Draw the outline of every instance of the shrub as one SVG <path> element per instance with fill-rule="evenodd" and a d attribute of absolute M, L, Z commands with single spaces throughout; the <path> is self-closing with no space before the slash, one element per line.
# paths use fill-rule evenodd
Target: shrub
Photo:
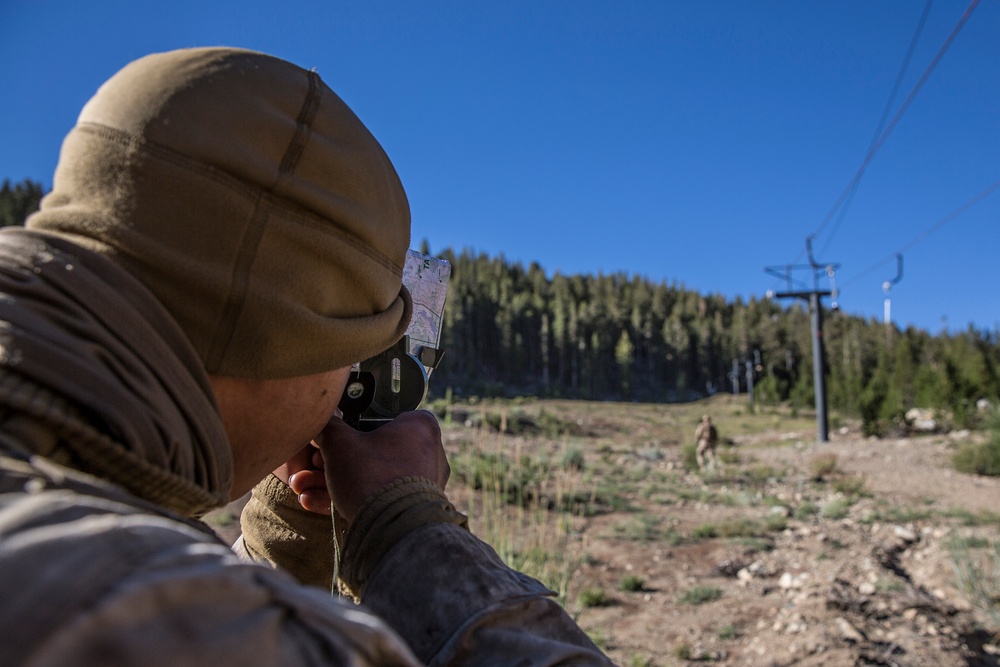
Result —
<path fill-rule="evenodd" d="M 454 459 L 452 469 L 455 480 L 463 482 L 472 490 L 485 490 L 498 493 L 503 496 L 508 504 L 514 505 L 527 506 L 529 501 L 536 500 L 542 483 L 549 475 L 549 466 L 545 461 L 535 460 L 527 456 L 521 456 L 517 461 L 505 454 L 475 451 Z"/>
<path fill-rule="evenodd" d="M 989 547 L 992 544 L 988 538 L 981 536 L 970 535 L 962 537 L 956 537 L 951 540 L 950 546 L 953 550 L 966 549 L 981 549 Z"/>
<path fill-rule="evenodd" d="M 586 633 L 593 643 L 600 649 L 605 651 L 608 649 L 610 641 L 606 632 L 601 629 L 595 629 L 591 630 L 587 630 Z"/>
<path fill-rule="evenodd" d="M 1000 435 L 995 435 L 991 441 L 982 443 L 965 445 L 954 454 L 952 462 L 955 469 L 959 472 L 989 476 L 1000 476 Z"/>
<path fill-rule="evenodd" d="M 632 654 L 630 657 L 630 661 L 629 663 L 630 667 L 652 667 L 653 664 L 650 658 L 642 656 L 638 654 Z"/>
<path fill-rule="evenodd" d="M 740 463 L 741 459 L 740 455 L 736 448 L 731 446 L 727 446 L 720 449 L 718 453 L 719 459 L 723 464 L 734 465 Z"/>
<path fill-rule="evenodd" d="M 671 546 L 677 546 L 684 543 L 684 537 L 673 528 L 668 528 L 665 532 L 661 539 L 667 544 Z"/>
<path fill-rule="evenodd" d="M 727 538 L 744 537 L 751 537 L 760 535 L 766 533 L 767 529 L 758 522 L 754 520 L 746 518 L 732 519 L 721 522 L 716 525 L 716 532 L 719 537 Z"/>
<path fill-rule="evenodd" d="M 820 509 L 814 502 L 806 501 L 795 508 L 794 517 L 801 520 L 815 515 L 819 513 Z"/>
<path fill-rule="evenodd" d="M 694 443 L 688 443 L 683 445 L 681 449 L 682 457 L 682 464 L 685 470 L 692 471 L 698 471 L 697 457 L 696 452 L 698 446 Z"/>
<path fill-rule="evenodd" d="M 867 486 L 867 482 L 863 475 L 858 475 L 843 478 L 836 480 L 833 484 L 833 488 L 844 495 L 851 498 L 870 497 L 871 493 Z"/>
<path fill-rule="evenodd" d="M 783 471 L 777 470 L 769 466 L 760 464 L 751 467 L 747 470 L 747 474 L 751 483 L 762 484 L 774 479 L 780 480 L 784 475 Z"/>
<path fill-rule="evenodd" d="M 684 592 L 678 599 L 678 603 L 696 605 L 715 600 L 721 597 L 722 593 L 720 588 L 713 586 L 697 586 Z"/>
<path fill-rule="evenodd" d="M 718 533 L 716 526 L 714 524 L 709 523 L 705 524 L 702 524 L 692 529 L 690 535 L 692 539 L 710 539 L 716 537 Z"/>
<path fill-rule="evenodd" d="M 777 514 L 769 515 L 764 519 L 766 530 L 773 532 L 779 532 L 785 530 L 787 527 L 787 519 L 784 515 Z"/>
<path fill-rule="evenodd" d="M 579 449 L 574 447 L 566 450 L 562 455 L 560 463 L 561 468 L 565 470 L 582 471 L 585 465 L 585 460 L 583 452 Z"/>
<path fill-rule="evenodd" d="M 810 462 L 810 472 L 813 479 L 820 481 L 832 474 L 837 469 L 837 455 L 833 453 L 826 453 L 815 456 Z"/>
<path fill-rule="evenodd" d="M 934 514 L 932 510 L 925 508 L 906 506 L 891 506 L 880 512 L 875 512 L 872 521 L 890 521 L 896 523 L 908 523 L 930 519 Z"/>
<path fill-rule="evenodd" d="M 740 546 L 746 555 L 750 555 L 755 553 L 771 551 L 775 546 L 772 540 L 764 537 L 754 536 L 756 537 L 739 537 L 731 540 L 732 544 Z"/>
<path fill-rule="evenodd" d="M 943 516 L 956 519 L 964 526 L 976 526 L 996 524 L 1000 525 L 1000 515 L 989 511 L 984 511 L 974 514 L 968 510 L 961 508 L 952 508 L 942 513 Z"/>
<path fill-rule="evenodd" d="M 602 589 L 596 588 L 587 588 L 580 592 L 579 599 L 580 605 L 585 608 L 604 607 L 611 606 L 614 602 L 612 598 L 605 593 Z"/>
<path fill-rule="evenodd" d="M 1000 543 L 994 545 L 993 549 L 974 554 L 967 546 L 956 541 L 949 545 L 960 589 L 985 621 L 987 631 L 995 634 L 1000 633 Z"/>
<path fill-rule="evenodd" d="M 504 443 L 503 436 L 482 430 L 471 444 L 451 460 L 455 481 L 461 480 L 471 491 L 463 508 L 476 534 L 482 537 L 508 565 L 537 579 L 556 592 L 560 603 L 565 605 L 571 581 L 577 572 L 583 555 L 571 545 L 572 524 L 567 515 L 555 510 L 571 507 L 573 512 L 581 511 L 578 499 L 585 497 L 584 511 L 592 493 L 577 486 L 578 480 L 572 479 L 561 488 L 553 488 L 551 470 L 548 464 L 525 456 L 510 456 L 498 452 Z M 507 511 L 512 502 L 517 507 L 517 511 Z"/>
<path fill-rule="evenodd" d="M 846 517 L 851 504 L 847 499 L 839 498 L 830 501 L 824 505 L 821 511 L 821 516 L 828 519 L 837 520 Z"/>
<path fill-rule="evenodd" d="M 875 582 L 876 590 L 882 593 L 897 592 L 901 591 L 904 587 L 902 583 L 896 579 L 886 578 L 880 578 Z"/>
<path fill-rule="evenodd" d="M 622 580 L 618 589 L 623 592 L 641 592 L 645 590 L 645 580 L 636 575 L 627 575 Z"/>
<path fill-rule="evenodd" d="M 645 515 L 634 516 L 630 521 L 622 524 L 616 524 L 613 529 L 617 536 L 630 541 L 647 542 L 658 539 L 658 529 L 659 519 Z"/>

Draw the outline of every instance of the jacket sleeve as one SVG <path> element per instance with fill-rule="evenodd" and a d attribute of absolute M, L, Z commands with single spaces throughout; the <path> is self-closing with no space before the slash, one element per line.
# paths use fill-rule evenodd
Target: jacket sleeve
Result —
<path fill-rule="evenodd" d="M 467 531 L 467 520 L 431 482 L 417 478 L 402 478 L 366 501 L 344 537 L 339 583 L 403 637 L 419 659 L 430 665 L 611 665 L 609 661 L 553 598 L 554 594 L 539 582 L 506 566 L 493 549 Z M 296 553 L 310 543 L 329 541 L 329 518 L 323 527 L 306 522 L 296 526 L 297 518 L 309 520 L 293 501 L 278 502 L 282 489 L 265 482 L 255 490 L 256 503 L 242 517 L 246 549 L 255 560 L 266 560 L 284 569 L 289 563 L 301 582 L 317 578 L 308 568 L 324 569 L 322 559 L 311 566 Z M 322 534 L 309 538 L 302 533 L 310 528 Z"/>
<path fill-rule="evenodd" d="M 536 580 L 507 567 L 489 546 L 452 523 L 427 524 L 409 533 L 382 558 L 361 595 L 361 601 L 403 636 L 418 657 L 429 665 L 611 665 L 609 661 L 552 597 L 553 593 Z"/>
<path fill-rule="evenodd" d="M 5 604 L 0 606 L 0 664 L 73 667 L 144 665 L 148 667 L 242 665 L 314 667 L 421 666 L 403 640 L 383 621 L 353 604 L 333 598 L 328 592 L 299 584 L 282 571 L 242 562 L 207 529 L 173 517 L 152 514 L 115 498 L 127 498 L 124 493 L 81 494 L 65 488 L 45 489 L 46 480 L 32 473 L 4 471 L 0 456 L 0 588 Z"/>
<path fill-rule="evenodd" d="M 274 475 L 270 475 L 254 487 L 241 515 L 242 534 L 233 547 L 237 554 L 245 560 L 269 564 L 291 574 L 302 583 L 331 590 L 335 570 L 336 554 L 333 525 L 331 517 L 307 511 L 302 508 L 292 490 Z"/>
<path fill-rule="evenodd" d="M 554 594 L 536 580 L 506 566 L 492 548 L 468 532 L 466 518 L 455 510 L 444 494 L 426 480 L 405 479 L 395 483 L 364 505 L 347 533 L 341 575 L 363 604 L 382 618 L 405 639 L 418 658 L 430 665 L 607 665 L 612 664 L 552 598 Z"/>

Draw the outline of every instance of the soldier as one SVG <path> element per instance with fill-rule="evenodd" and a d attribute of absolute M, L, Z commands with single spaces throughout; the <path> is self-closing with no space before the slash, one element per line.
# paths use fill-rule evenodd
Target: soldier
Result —
<path fill-rule="evenodd" d="M 401 282 L 410 235 L 409 206 L 395 170 L 374 137 L 316 73 L 263 53 L 229 48 L 198 48 L 151 55 L 127 65 L 91 98 L 64 143 L 51 192 L 24 227 L 0 229 L 0 664 L 72 667 L 265 665 L 610 665 L 607 659 L 540 582 L 507 567 L 491 548 L 476 537 L 444 492 L 450 473 L 437 422 L 430 412 L 409 412 L 368 434 L 350 428 L 335 414 L 353 365 L 398 341 L 412 318 L 412 298 Z M 243 534 L 235 553 L 198 517 L 253 490 L 241 519 Z M 359 606 L 330 595 L 337 578 L 362 602 Z M 349 527 L 336 534 L 333 505 Z"/>
<path fill-rule="evenodd" d="M 716 453 L 716 448 L 718 437 L 717 431 L 711 420 L 710 416 L 704 414 L 695 432 L 696 446 L 696 455 L 698 466 L 700 471 L 704 471 L 710 464 L 712 468 L 718 465 L 718 459 Z M 710 460 L 706 463 L 706 457 Z"/>

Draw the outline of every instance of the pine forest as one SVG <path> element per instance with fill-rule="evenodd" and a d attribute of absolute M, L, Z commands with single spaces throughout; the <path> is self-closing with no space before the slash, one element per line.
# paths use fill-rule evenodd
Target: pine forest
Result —
<path fill-rule="evenodd" d="M 437 254 L 453 264 L 442 339 L 445 356 L 431 383 L 434 393 L 450 392 L 454 396 L 538 396 L 620 401 L 673 402 L 693 400 L 718 391 L 754 392 L 754 400 L 764 404 L 787 402 L 807 409 L 815 404 L 809 308 L 762 298 L 731 300 L 632 275 L 548 275 L 540 265 L 506 261 L 505 257 L 446 250 Z M 967 426 L 980 400 L 995 402 L 1000 392 L 997 371 L 1000 354 L 996 331 L 969 330 L 933 336 L 915 327 L 904 329 L 825 308 L 823 318 L 826 390 L 830 407 L 850 416 L 861 417 L 869 434 L 883 434 L 902 427 L 905 413 L 911 407 L 935 408 L 949 413 L 955 427 Z"/>
<path fill-rule="evenodd" d="M 539 264 L 508 261 L 504 256 L 448 249 L 432 253 L 452 263 L 452 273 L 442 335 L 443 360 L 431 380 L 431 395 L 457 398 L 534 396 L 608 401 L 685 402 L 718 392 L 753 393 L 755 403 L 813 407 L 814 395 L 810 317 L 807 307 L 760 297 L 732 300 L 625 273 L 576 275 L 550 274 Z M 970 426 L 981 400 L 996 404 L 1000 394 L 998 331 L 969 329 L 935 335 L 912 327 L 904 329 L 827 308 L 823 312 L 826 390 L 829 407 L 848 416 L 861 418 L 868 435 L 883 435 L 905 427 L 904 413 L 914 407 L 937 409 L 949 415 L 952 427 Z M 0 189 L 0 225 L 18 225 L 38 206 L 43 186 L 29 180 L 13 185 L 6 179 Z M 420 251 L 431 252 L 426 240 Z"/>

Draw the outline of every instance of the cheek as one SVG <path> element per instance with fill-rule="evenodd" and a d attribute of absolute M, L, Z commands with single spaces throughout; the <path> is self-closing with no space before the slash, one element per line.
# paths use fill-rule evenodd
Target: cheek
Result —
<path fill-rule="evenodd" d="M 311 437 L 317 435 L 335 413 L 346 386 L 349 374 L 349 368 L 343 372 L 336 371 L 328 375 L 317 391 L 317 397 L 315 403 L 314 421 L 313 425 L 315 429 Z"/>
<path fill-rule="evenodd" d="M 327 384 L 325 397 L 327 403 L 331 408 L 331 410 L 336 409 L 345 391 L 350 375 L 350 368 L 345 368 L 331 373 Z"/>

